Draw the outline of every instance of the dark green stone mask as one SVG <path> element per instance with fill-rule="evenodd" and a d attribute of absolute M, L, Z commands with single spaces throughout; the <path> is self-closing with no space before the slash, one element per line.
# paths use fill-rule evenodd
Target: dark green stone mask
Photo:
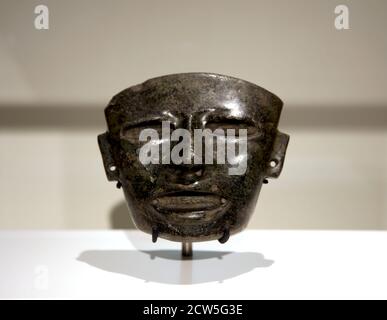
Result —
<path fill-rule="evenodd" d="M 255 207 L 262 184 L 267 182 L 267 178 L 278 178 L 283 166 L 289 136 L 277 130 L 278 124 L 283 103 L 277 96 L 258 86 L 246 81 L 223 75 L 204 73 L 187 73 L 162 76 L 126 89 L 114 96 L 105 110 L 108 131 L 98 137 L 99 144 L 107 177 L 123 189 L 132 219 L 139 229 L 152 235 L 154 242 L 158 236 L 172 241 L 187 242 L 205 241 L 217 239 L 222 243 L 228 240 L 229 236 L 245 228 Z M 195 129 L 245 129 L 247 133 L 247 153 L 236 159 L 246 162 L 245 172 L 237 175 L 229 175 L 229 169 L 237 164 L 224 163 L 202 164 L 193 163 L 171 164 L 154 163 L 144 164 L 139 160 L 140 149 L 146 143 L 139 141 L 139 134 L 144 129 L 150 128 L 160 132 L 163 121 L 169 121 L 172 130 L 183 128 L 193 133 Z M 160 138 L 159 145 L 165 144 L 168 139 Z M 238 147 L 238 135 L 234 140 Z M 168 141 L 173 146 L 178 142 Z"/>

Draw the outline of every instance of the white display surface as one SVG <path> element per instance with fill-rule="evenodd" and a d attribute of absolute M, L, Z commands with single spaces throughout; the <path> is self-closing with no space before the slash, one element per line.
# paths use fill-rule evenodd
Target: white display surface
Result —
<path fill-rule="evenodd" d="M 194 244 L 194 259 L 181 261 L 180 256 L 180 244 L 159 239 L 154 245 L 150 236 L 138 231 L 118 231 L 0 231 L 0 298 L 99 299 L 239 299 L 290 299 L 387 298 L 387 231 L 274 231 L 248 230 L 234 236 L 224 245 L 214 241 Z"/>

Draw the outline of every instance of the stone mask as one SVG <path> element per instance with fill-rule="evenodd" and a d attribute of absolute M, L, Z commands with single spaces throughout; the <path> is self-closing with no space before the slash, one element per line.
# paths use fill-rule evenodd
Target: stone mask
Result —
<path fill-rule="evenodd" d="M 228 76 L 206 73 L 188 73 L 163 76 L 126 89 L 114 96 L 105 110 L 108 131 L 98 136 L 98 140 L 107 177 L 111 181 L 117 181 L 117 187 L 122 187 L 135 225 L 141 230 L 152 235 L 154 243 L 158 237 L 186 243 L 218 239 L 222 243 L 227 241 L 230 235 L 237 233 L 245 228 L 255 207 L 262 184 L 267 182 L 267 178 L 277 178 L 282 170 L 289 136 L 278 131 L 277 128 L 283 103 L 277 96 L 262 88 L 249 82 Z M 229 169 L 239 163 L 210 164 L 180 163 L 182 164 L 142 163 L 139 159 L 140 148 L 146 143 L 139 140 L 139 135 L 143 129 L 150 128 L 160 132 L 163 120 L 169 122 L 172 130 L 182 127 L 192 133 L 194 129 L 244 129 L 247 134 L 247 154 L 234 158 L 238 161 L 246 161 L 245 171 L 238 175 L 229 175 Z M 161 145 L 169 139 L 161 136 L 157 143 Z M 235 136 L 236 145 L 238 146 L 238 136 Z"/>

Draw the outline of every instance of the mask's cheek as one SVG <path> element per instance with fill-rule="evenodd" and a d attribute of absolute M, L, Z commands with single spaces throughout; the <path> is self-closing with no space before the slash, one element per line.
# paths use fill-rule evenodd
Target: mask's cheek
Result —
<path fill-rule="evenodd" d="M 138 154 L 138 146 L 130 143 L 128 141 L 122 140 L 120 143 L 119 148 L 115 150 L 115 157 L 118 164 L 119 176 L 120 181 L 123 187 L 128 189 L 136 198 L 146 196 L 153 188 L 151 172 L 148 170 L 147 166 L 145 166 L 139 161 Z"/>
<path fill-rule="evenodd" d="M 234 204 L 241 212 L 242 216 L 246 214 L 244 210 L 249 211 L 254 207 L 264 178 L 266 166 L 265 163 L 265 153 L 262 147 L 257 143 L 249 143 L 248 148 L 246 170 L 244 174 L 228 176 L 227 183 L 221 186 L 229 199 L 231 199 Z M 239 214 L 236 210 L 235 215 Z"/>
<path fill-rule="evenodd" d="M 257 152 L 252 153 L 249 163 L 249 167 L 250 169 L 248 173 L 254 177 L 260 176 L 264 178 L 266 170 L 268 158 L 268 156 L 263 149 L 264 148 L 259 148 L 255 151 Z"/>

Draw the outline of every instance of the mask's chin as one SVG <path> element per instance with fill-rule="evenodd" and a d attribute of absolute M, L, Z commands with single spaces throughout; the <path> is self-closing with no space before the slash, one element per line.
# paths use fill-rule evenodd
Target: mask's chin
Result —
<path fill-rule="evenodd" d="M 165 224 L 158 224 L 157 227 L 152 227 L 151 231 L 145 231 L 152 235 L 153 242 L 156 242 L 158 238 L 166 239 L 167 240 L 177 242 L 200 242 L 207 241 L 218 240 L 222 238 L 228 238 L 232 232 L 226 228 L 220 229 L 211 225 L 202 227 L 200 224 L 198 229 L 193 229 L 191 224 L 191 227 L 186 229 L 181 227 L 181 225 Z M 206 230 L 203 234 L 203 227 Z"/>
<path fill-rule="evenodd" d="M 211 195 L 188 197 L 179 194 L 179 199 L 174 199 L 175 195 L 171 195 L 166 199 L 162 196 L 147 201 L 142 215 L 147 221 L 145 228 L 138 227 L 143 231 L 152 234 L 152 238 L 154 242 L 159 238 L 180 242 L 196 242 L 224 239 L 225 233 L 228 240 L 231 230 L 227 227 L 227 223 L 224 216 L 232 206 L 231 202 L 217 196 Z"/>

